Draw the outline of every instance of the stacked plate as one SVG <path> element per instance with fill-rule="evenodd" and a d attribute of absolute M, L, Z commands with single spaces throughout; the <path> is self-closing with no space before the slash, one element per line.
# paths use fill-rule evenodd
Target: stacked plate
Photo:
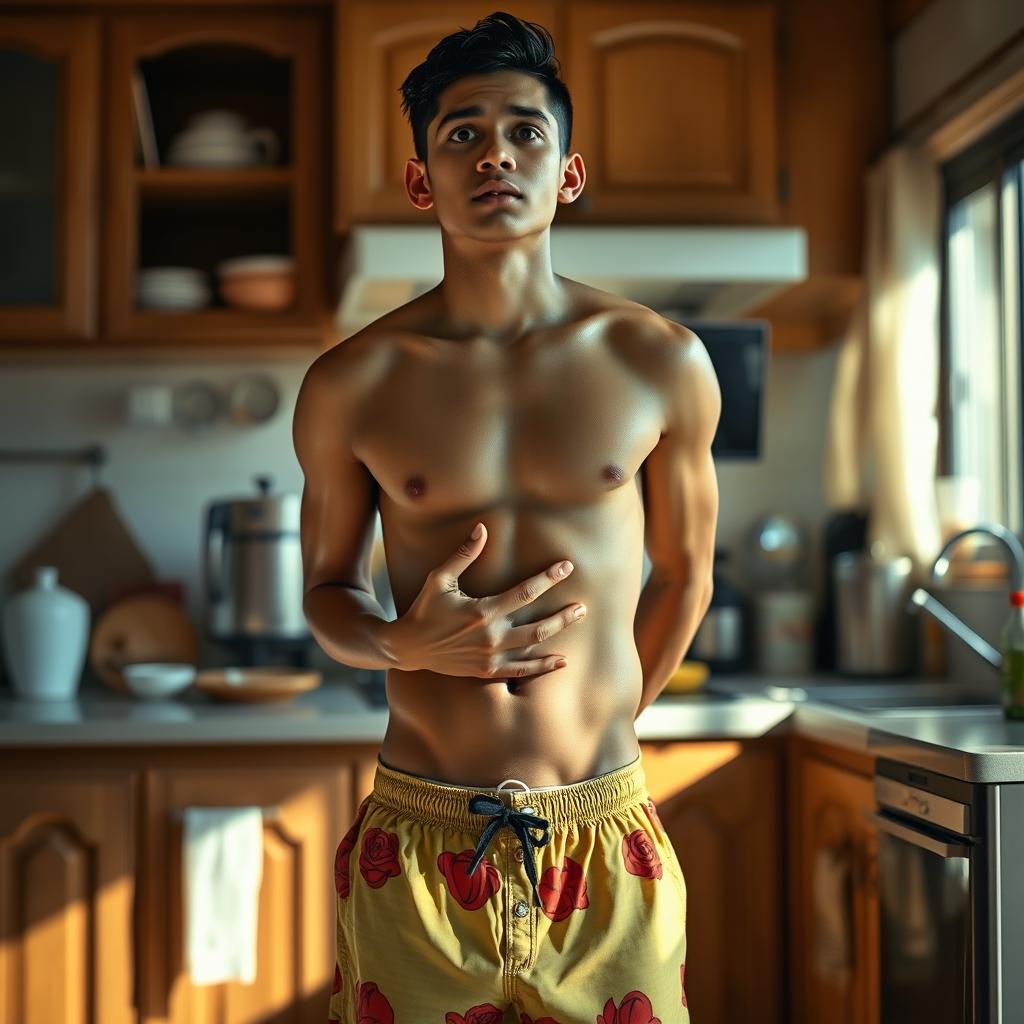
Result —
<path fill-rule="evenodd" d="M 192 310 L 209 306 L 212 295 L 205 272 L 194 268 L 166 266 L 140 269 L 137 276 L 136 293 L 136 302 L 139 308 L 169 310 Z"/>

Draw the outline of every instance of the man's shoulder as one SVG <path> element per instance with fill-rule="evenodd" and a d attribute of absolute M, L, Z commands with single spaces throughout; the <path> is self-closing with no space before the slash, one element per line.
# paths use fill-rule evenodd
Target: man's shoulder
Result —
<path fill-rule="evenodd" d="M 673 320 L 638 302 L 611 296 L 606 306 L 608 326 L 606 336 L 620 357 L 639 371 L 648 371 L 658 377 L 666 369 L 691 357 L 695 348 L 703 348 L 703 344 L 697 334 L 683 324 Z"/>
<path fill-rule="evenodd" d="M 679 322 L 670 319 L 638 301 L 604 291 L 577 281 L 571 281 L 581 312 L 580 319 L 599 314 L 608 324 L 607 335 L 610 342 L 622 344 L 626 354 L 632 349 L 646 345 L 679 348 L 682 343 L 698 341 L 696 334 Z"/>
<path fill-rule="evenodd" d="M 720 401 L 718 384 L 706 347 L 696 332 L 679 322 L 672 320 L 637 302 L 622 300 L 608 307 L 617 314 L 610 318 L 607 334 L 608 341 L 624 364 L 659 397 L 668 423 L 691 414 L 687 411 L 699 407 L 717 420 L 716 409 Z"/>
<path fill-rule="evenodd" d="M 395 334 L 387 325 L 385 316 L 337 342 L 317 356 L 306 371 L 307 378 L 321 383 L 358 389 L 367 384 L 388 358 Z"/>

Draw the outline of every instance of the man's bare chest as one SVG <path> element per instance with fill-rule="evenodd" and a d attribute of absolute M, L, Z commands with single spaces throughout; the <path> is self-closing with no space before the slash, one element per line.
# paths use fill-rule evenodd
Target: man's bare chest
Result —
<path fill-rule="evenodd" d="M 491 352 L 424 349 L 399 354 L 375 387 L 361 414 L 354 441 L 354 453 L 363 461 L 392 502 L 436 515 L 455 514 L 489 502 L 592 503 L 611 491 L 630 485 L 661 434 L 661 408 L 654 389 L 601 345 L 579 342 L 528 352 Z"/>

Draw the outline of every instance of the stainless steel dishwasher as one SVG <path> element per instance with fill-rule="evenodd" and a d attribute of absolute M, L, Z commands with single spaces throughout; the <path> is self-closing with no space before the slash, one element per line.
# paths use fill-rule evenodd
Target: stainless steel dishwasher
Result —
<path fill-rule="evenodd" d="M 878 757 L 874 780 L 877 811 L 869 815 L 877 830 L 880 931 L 880 1019 L 883 1024 L 1017 1024 L 1024 1021 L 1024 783 L 988 784 L 971 783 Z"/>

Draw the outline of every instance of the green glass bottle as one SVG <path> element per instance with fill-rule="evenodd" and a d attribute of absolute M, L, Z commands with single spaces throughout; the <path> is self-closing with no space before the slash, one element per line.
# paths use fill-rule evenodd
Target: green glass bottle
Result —
<path fill-rule="evenodd" d="M 1024 591 L 1011 591 L 1010 596 L 1011 613 L 1000 634 L 1000 648 L 1003 659 L 1002 670 L 1002 701 L 1004 714 L 1007 718 L 1024 720 Z"/>

